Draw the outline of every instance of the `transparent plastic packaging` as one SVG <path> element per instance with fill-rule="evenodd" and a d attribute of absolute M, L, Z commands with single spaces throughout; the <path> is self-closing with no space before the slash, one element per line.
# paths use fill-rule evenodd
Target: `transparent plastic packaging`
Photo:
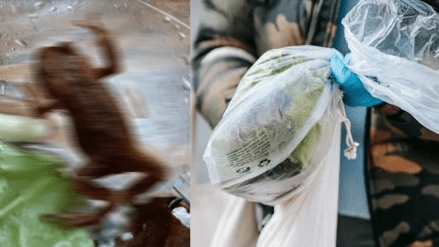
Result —
<path fill-rule="evenodd" d="M 375 0 L 365 0 L 358 3 L 346 16 L 342 21 L 344 27 L 346 40 L 351 51 L 349 69 L 359 76 L 367 90 L 374 96 L 386 102 L 397 106 L 413 115 L 419 122 L 432 131 L 439 133 L 439 105 L 437 100 L 439 96 L 439 15 L 427 4 L 421 1 L 399 0 L 395 1 Z"/>
<path fill-rule="evenodd" d="M 333 131 L 344 119 L 344 110 L 341 100 L 341 92 L 330 76 L 329 61 L 331 55 L 337 53 L 335 49 L 311 46 L 301 46 L 276 49 L 265 52 L 243 77 L 222 119 L 214 130 L 209 140 L 204 156 L 212 183 L 231 193 L 245 198 L 249 200 L 272 204 L 285 200 L 304 189 L 319 169 L 328 151 L 328 145 L 333 141 Z"/>

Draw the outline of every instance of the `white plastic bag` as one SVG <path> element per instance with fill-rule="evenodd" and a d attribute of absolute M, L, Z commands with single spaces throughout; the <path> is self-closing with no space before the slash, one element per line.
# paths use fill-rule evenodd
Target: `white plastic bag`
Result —
<path fill-rule="evenodd" d="M 212 183 L 233 194 L 249 200 L 272 205 L 285 201 L 301 191 L 310 184 L 326 156 L 333 139 L 332 133 L 344 119 L 344 109 L 341 100 L 341 92 L 330 76 L 329 61 L 331 55 L 337 53 L 335 49 L 311 46 L 294 46 L 269 51 L 262 55 L 243 77 L 221 121 L 213 131 L 203 157 L 207 165 Z"/>
<path fill-rule="evenodd" d="M 394 1 L 380 0 L 365 0 L 359 2 L 346 16 L 342 21 L 345 29 L 345 37 L 351 52 L 349 69 L 359 76 L 367 90 L 374 96 L 388 103 L 393 104 L 408 112 L 426 127 L 435 132 L 439 133 L 439 30 L 439 15 L 427 4 L 421 1 L 399 0 Z"/>
<path fill-rule="evenodd" d="M 340 138 L 341 132 L 339 127 L 331 134 L 333 135 L 332 142 L 325 158 L 321 161 L 320 168 L 314 175 L 313 182 L 309 184 L 302 193 L 298 194 L 286 201 L 276 205 L 274 209 L 274 214 L 268 223 L 264 228 L 258 238 L 256 247 L 266 247 L 270 246 L 283 247 L 293 247 L 297 246 L 316 247 L 336 247 L 336 242 L 337 216 L 340 151 Z"/>
<path fill-rule="evenodd" d="M 322 154 L 326 153 L 325 158 L 320 161 L 319 167 L 308 180 L 308 186 L 304 186 L 302 192 L 287 200 L 275 205 L 274 214 L 258 236 L 257 234 L 254 207 L 253 203 L 231 195 L 217 227 L 210 247 L 227 247 L 231 246 L 262 247 L 272 246 L 281 247 L 303 246 L 310 247 L 336 247 L 336 242 L 338 190 L 340 151 L 340 128 L 335 128 L 333 132 L 327 134 L 327 138 L 333 140 L 329 147 L 317 146 Z"/>

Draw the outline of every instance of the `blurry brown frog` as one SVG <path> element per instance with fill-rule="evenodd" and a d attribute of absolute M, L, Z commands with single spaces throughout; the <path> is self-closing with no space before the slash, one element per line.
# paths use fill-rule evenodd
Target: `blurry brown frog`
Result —
<path fill-rule="evenodd" d="M 151 151 L 141 149 L 133 138 L 128 125 L 117 103 L 101 79 L 119 71 L 118 57 L 108 31 L 98 26 L 80 23 L 76 25 L 90 30 L 97 35 L 97 44 L 106 56 L 105 66 L 101 68 L 92 66 L 87 57 L 80 54 L 71 42 L 64 42 L 53 46 L 41 48 L 37 54 L 35 68 L 35 77 L 38 88 L 42 88 L 50 98 L 42 100 L 35 100 L 36 111 L 41 115 L 53 109 L 66 109 L 72 121 L 77 142 L 77 145 L 87 158 L 88 163 L 73 173 L 73 178 L 75 190 L 90 199 L 106 201 L 107 205 L 97 212 L 57 214 L 46 215 L 46 217 L 64 220 L 69 226 L 82 226 L 98 224 L 99 220 L 118 205 L 127 204 L 132 204 L 136 196 L 150 189 L 165 178 L 165 163 Z M 145 173 L 145 177 L 126 190 L 112 190 L 98 185 L 92 180 L 105 176 L 123 173 L 136 172 Z"/>

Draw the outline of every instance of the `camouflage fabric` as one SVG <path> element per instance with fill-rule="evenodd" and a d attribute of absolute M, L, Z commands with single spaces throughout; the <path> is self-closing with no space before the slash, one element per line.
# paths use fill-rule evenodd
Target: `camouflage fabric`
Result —
<path fill-rule="evenodd" d="M 439 140 L 439 136 L 433 133 L 422 126 L 407 113 L 393 106 L 385 105 L 371 109 L 371 121 L 369 151 L 369 159 L 367 173 L 371 204 L 371 212 L 375 235 L 379 236 L 380 246 L 387 247 L 405 246 L 417 240 L 418 245 L 412 246 L 439 246 Z"/>
<path fill-rule="evenodd" d="M 209 122 L 211 126 L 215 126 L 219 121 L 241 77 L 260 55 L 271 48 L 278 48 L 286 46 L 310 44 L 322 46 L 331 46 L 335 33 L 335 27 L 334 23 L 339 4 L 337 0 L 324 1 L 320 6 L 317 1 L 309 0 L 277 1 L 273 0 L 243 0 L 239 1 L 229 0 L 206 0 L 205 5 L 205 15 L 203 19 L 194 45 L 193 70 L 193 83 L 196 94 L 196 107 Z"/>
<path fill-rule="evenodd" d="M 205 13 L 194 45 L 192 65 L 193 69 L 193 84 L 196 95 L 196 107 L 213 128 L 218 123 L 242 76 L 261 54 L 270 49 L 287 46 L 308 44 L 331 47 L 336 33 L 336 23 L 340 1 L 334 0 L 205 0 Z M 372 219 L 376 241 L 382 247 L 407 246 L 439 246 L 439 180 L 439 136 L 427 130 L 408 114 L 391 105 L 385 104 L 370 110 L 369 116 L 370 126 L 368 147 L 368 164 L 366 172 Z M 435 0 L 429 0 L 430 4 L 437 4 Z"/>

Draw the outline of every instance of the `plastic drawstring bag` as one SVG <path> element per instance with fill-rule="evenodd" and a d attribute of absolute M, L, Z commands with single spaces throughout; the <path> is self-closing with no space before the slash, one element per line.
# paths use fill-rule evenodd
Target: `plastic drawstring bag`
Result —
<path fill-rule="evenodd" d="M 329 64 L 330 56 L 338 52 L 335 49 L 311 46 L 296 46 L 270 50 L 264 53 L 242 78 L 232 100 L 222 118 L 210 137 L 203 158 L 207 165 L 210 177 L 212 183 L 233 194 L 251 201 L 256 201 L 268 204 L 275 204 L 290 198 L 309 184 L 313 176 L 320 167 L 327 154 L 329 146 L 332 142 L 334 131 L 345 118 L 343 105 L 341 101 L 341 92 L 332 79 Z M 348 138 L 352 146 L 352 140 Z"/>
<path fill-rule="evenodd" d="M 432 131 L 439 133 L 439 106 L 438 101 L 439 93 L 439 15 L 427 4 L 421 1 L 399 0 L 395 1 L 377 0 L 365 0 L 358 3 L 346 16 L 342 21 L 345 29 L 345 37 L 351 52 L 349 69 L 359 76 L 367 90 L 374 96 L 388 103 L 393 104 L 413 115 L 419 122 Z"/>

